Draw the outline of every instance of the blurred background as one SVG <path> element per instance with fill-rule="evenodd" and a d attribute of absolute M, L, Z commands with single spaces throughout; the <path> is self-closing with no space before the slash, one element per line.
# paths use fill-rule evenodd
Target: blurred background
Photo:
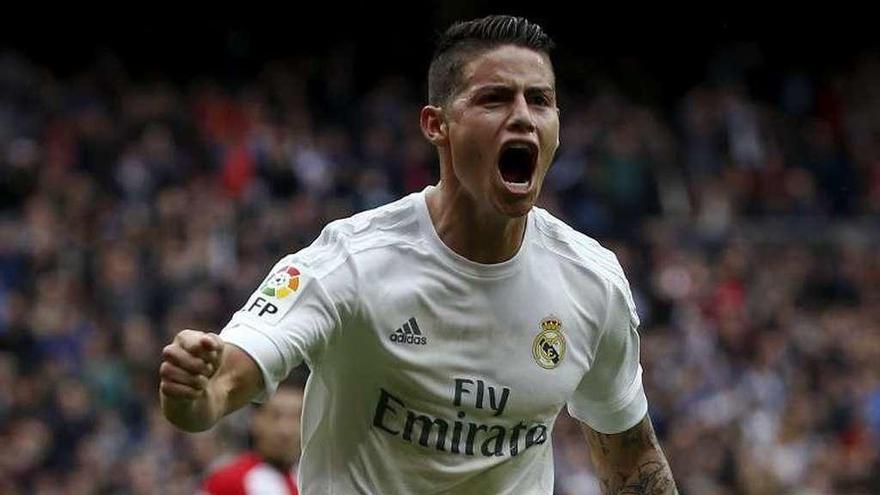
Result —
<path fill-rule="evenodd" d="M 840 8 L 834 16 L 760 12 L 595 12 L 573 15 L 572 8 L 492 7 L 486 2 L 449 2 L 370 11 L 311 6 L 284 13 L 256 9 L 239 17 L 182 19 L 173 10 L 106 16 L 107 21 L 7 19 L 0 40 L 0 446 L 0 494 L 193 494 L 206 472 L 247 446 L 248 410 L 235 415 L 208 434 L 184 435 L 163 420 L 157 406 L 157 372 L 161 349 L 180 328 L 219 330 L 281 256 L 309 244 L 328 221 L 385 203 L 437 181 L 437 161 L 417 127 L 434 36 L 452 21 L 501 12 L 527 15 L 545 28 L 559 45 L 555 58 L 562 119 L 562 144 L 540 205 L 617 252 L 629 278 L 642 319 L 642 360 L 652 417 L 683 494 L 773 494 L 880 493 L 880 54 L 869 18 Z M 577 425 L 562 413 L 554 432 L 558 494 L 599 493 Z"/>

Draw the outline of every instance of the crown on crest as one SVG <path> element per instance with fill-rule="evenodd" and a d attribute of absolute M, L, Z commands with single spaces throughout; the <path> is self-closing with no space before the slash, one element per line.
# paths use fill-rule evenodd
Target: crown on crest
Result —
<path fill-rule="evenodd" d="M 551 316 L 544 319 L 541 323 L 541 327 L 543 331 L 555 331 L 561 329 L 562 323 L 560 319 L 556 317 Z"/>

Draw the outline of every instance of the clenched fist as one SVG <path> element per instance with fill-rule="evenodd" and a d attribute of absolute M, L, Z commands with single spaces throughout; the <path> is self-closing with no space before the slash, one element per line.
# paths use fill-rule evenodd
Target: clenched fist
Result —
<path fill-rule="evenodd" d="M 183 330 L 176 335 L 171 343 L 162 350 L 162 362 L 159 369 L 160 380 L 160 392 L 168 398 L 178 400 L 193 400 L 199 398 L 206 390 L 209 380 L 219 368 L 224 346 L 223 340 L 216 334 L 190 330 Z"/>

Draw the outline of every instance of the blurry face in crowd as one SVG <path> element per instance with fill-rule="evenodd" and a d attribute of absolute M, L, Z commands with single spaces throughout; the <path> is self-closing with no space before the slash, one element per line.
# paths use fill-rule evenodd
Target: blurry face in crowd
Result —
<path fill-rule="evenodd" d="M 512 45 L 505 45 L 479 54 L 462 67 L 461 82 L 458 92 L 450 98 L 442 110 L 446 133 L 441 141 L 433 140 L 435 145 L 448 147 L 455 178 L 473 199 L 480 210 L 492 210 L 506 217 L 518 217 L 526 214 L 535 202 L 559 144 L 559 115 L 556 99 L 554 74 L 549 58 L 535 51 Z"/>
<path fill-rule="evenodd" d="M 300 451 L 300 428 L 302 401 L 302 394 L 296 390 L 289 388 L 280 388 L 272 398 L 262 407 L 256 411 L 253 420 L 252 431 L 255 449 L 266 461 L 279 466 L 289 467 L 298 459 Z"/>

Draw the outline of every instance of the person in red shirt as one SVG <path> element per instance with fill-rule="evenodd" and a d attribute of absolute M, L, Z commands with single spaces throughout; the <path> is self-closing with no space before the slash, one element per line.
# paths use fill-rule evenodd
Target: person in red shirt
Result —
<path fill-rule="evenodd" d="M 203 481 L 202 493 L 209 495 L 298 495 L 295 466 L 300 456 L 300 422 L 303 395 L 300 390 L 292 386 L 282 386 L 274 396 L 265 404 L 257 408 L 254 414 L 251 427 L 253 450 L 242 454 L 213 472 Z"/>

